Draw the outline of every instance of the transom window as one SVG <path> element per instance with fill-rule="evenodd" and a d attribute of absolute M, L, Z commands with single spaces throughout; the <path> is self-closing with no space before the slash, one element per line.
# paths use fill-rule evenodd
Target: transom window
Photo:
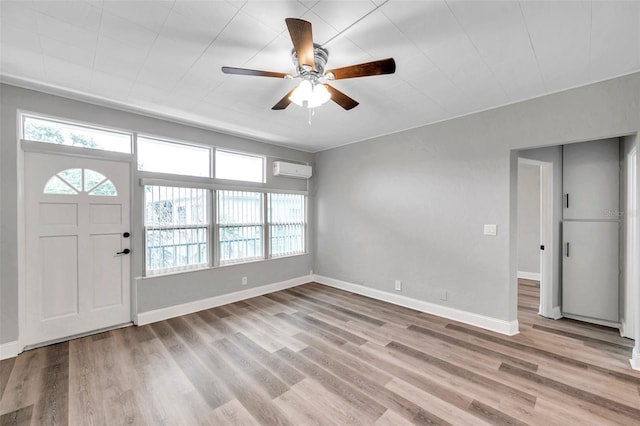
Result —
<path fill-rule="evenodd" d="M 108 130 L 52 119 L 37 117 L 25 114 L 22 114 L 22 138 L 31 141 L 78 147 L 108 151 L 112 151 L 131 154 L 132 150 L 132 134 Z"/>
<path fill-rule="evenodd" d="M 215 154 L 215 177 L 219 179 L 223 179 L 263 183 L 265 182 L 265 158 L 260 156 L 251 155 L 216 149 Z"/>
<path fill-rule="evenodd" d="M 58 195 L 75 195 L 83 192 L 95 196 L 117 196 L 117 190 L 112 182 L 99 172 L 89 169 L 76 168 L 72 169 L 67 169 L 58 173 L 50 178 L 45 185 L 43 193 L 47 194 Z"/>
<path fill-rule="evenodd" d="M 210 163 L 211 149 L 192 145 L 163 141 L 155 139 L 143 137 L 138 137 L 137 146 L 138 170 L 203 177 L 211 177 L 211 171 Z"/>

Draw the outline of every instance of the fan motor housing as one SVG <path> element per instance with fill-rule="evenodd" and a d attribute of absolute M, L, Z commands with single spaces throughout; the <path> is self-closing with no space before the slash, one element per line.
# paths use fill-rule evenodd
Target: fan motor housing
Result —
<path fill-rule="evenodd" d="M 315 71 L 306 70 L 300 66 L 295 48 L 293 49 L 291 54 L 293 62 L 299 75 L 303 75 L 307 73 L 313 73 L 320 78 L 324 73 L 325 66 L 328 60 L 329 52 L 327 49 L 316 43 L 314 43 L 313 46 L 315 66 Z"/>

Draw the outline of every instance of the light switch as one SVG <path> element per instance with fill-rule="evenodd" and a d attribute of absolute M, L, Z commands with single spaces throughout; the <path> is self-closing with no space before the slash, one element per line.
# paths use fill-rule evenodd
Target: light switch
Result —
<path fill-rule="evenodd" d="M 497 234 L 497 225 L 495 224 L 484 224 L 484 235 L 492 236 L 496 236 Z"/>

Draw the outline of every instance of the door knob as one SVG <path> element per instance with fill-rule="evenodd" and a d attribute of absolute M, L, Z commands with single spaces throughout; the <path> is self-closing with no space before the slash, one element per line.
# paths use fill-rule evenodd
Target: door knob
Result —
<path fill-rule="evenodd" d="M 120 252 L 115 253 L 118 255 L 121 254 L 128 254 L 130 253 L 130 249 L 127 248 L 122 251 Z"/>

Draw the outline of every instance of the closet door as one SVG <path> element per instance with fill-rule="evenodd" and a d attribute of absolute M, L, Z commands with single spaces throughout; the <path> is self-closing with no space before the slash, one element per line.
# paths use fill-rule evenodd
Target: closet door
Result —
<path fill-rule="evenodd" d="M 563 218 L 581 220 L 616 220 L 619 207 L 619 147 L 618 138 L 572 144 L 563 146 L 563 185 L 564 199 Z"/>
<path fill-rule="evenodd" d="M 564 221 L 563 229 L 563 314 L 603 320 L 617 323 L 619 319 L 618 304 L 619 306 L 618 285 L 619 276 L 618 257 L 619 242 L 618 244 L 619 226 L 618 222 L 590 222 Z"/>

